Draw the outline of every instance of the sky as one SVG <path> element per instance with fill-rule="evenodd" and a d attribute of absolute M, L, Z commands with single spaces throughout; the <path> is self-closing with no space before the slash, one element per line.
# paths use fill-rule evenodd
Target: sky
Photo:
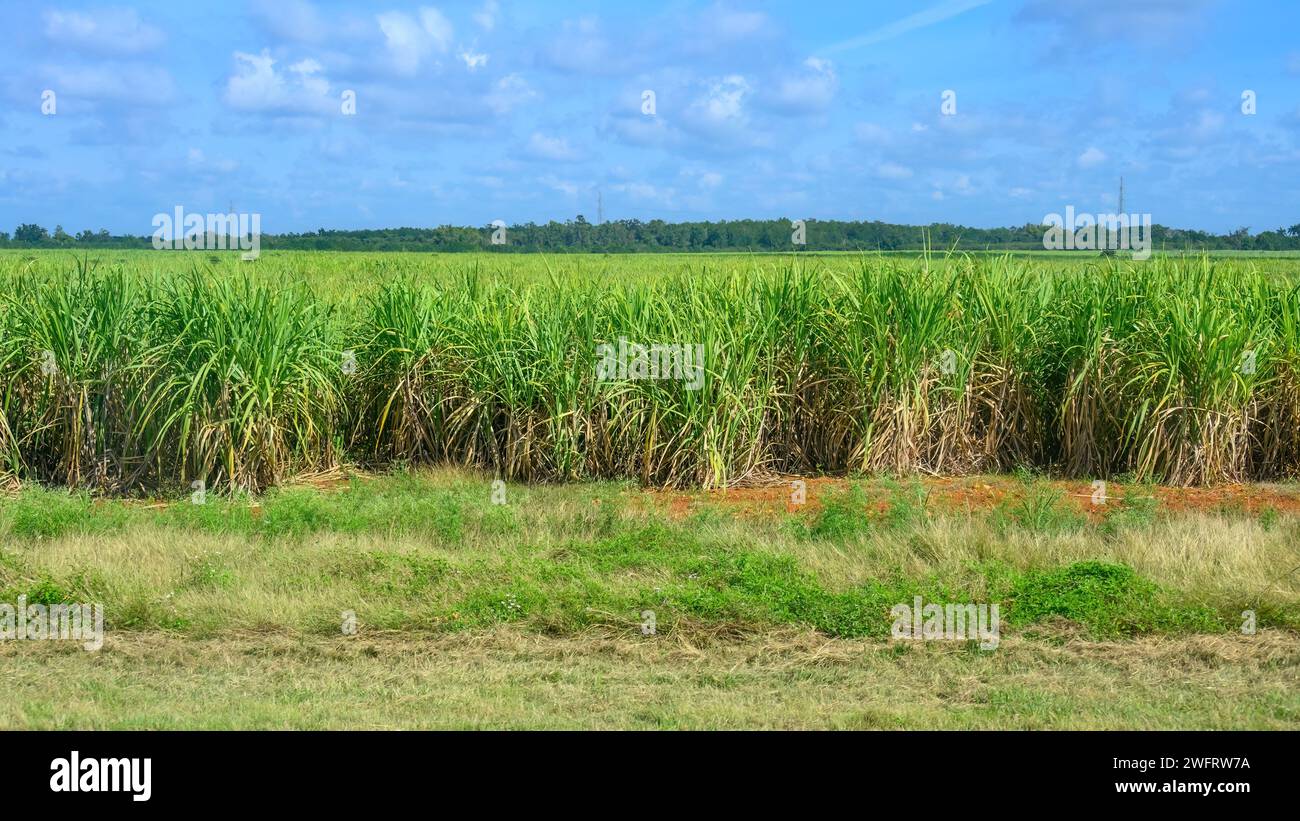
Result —
<path fill-rule="evenodd" d="M 260 214 L 263 232 L 529 222 L 596 217 L 599 195 L 605 220 L 838 219 L 991 227 L 1040 223 L 1048 213 L 1114 211 L 1120 176 L 1125 177 L 1127 212 L 1150 213 L 1157 224 L 1222 232 L 1248 226 L 1254 232 L 1300 223 L 1300 6 L 1293 0 L 985 0 L 734 2 L 507 0 L 401 3 L 388 0 L 101 4 L 0 1 L 0 231 L 24 222 L 149 236 L 157 213 L 234 211 Z"/>

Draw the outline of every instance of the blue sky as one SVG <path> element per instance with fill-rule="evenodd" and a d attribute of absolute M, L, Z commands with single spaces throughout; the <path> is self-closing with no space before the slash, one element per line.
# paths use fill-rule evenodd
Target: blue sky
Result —
<path fill-rule="evenodd" d="M 1119 176 L 1126 177 L 1128 211 L 1148 212 L 1161 224 L 1224 231 L 1247 225 L 1255 231 L 1300 223 L 1300 9 L 1293 0 L 919 0 L 915 2 L 581 2 L 506 0 L 431 3 L 361 2 L 43 3 L 2 1 L 5 47 L 0 53 L 0 231 L 25 221 L 150 235 L 154 213 L 226 210 L 261 213 L 263 231 L 507 223 L 595 216 L 599 190 L 607 219 L 833 218 L 997 226 L 1040 222 L 1048 212 L 1112 210 Z M 1256 114 L 1242 113 L 1244 90 L 1254 91 Z M 55 113 L 42 114 L 42 93 L 54 91 Z M 355 92 L 355 115 L 342 113 L 346 91 Z M 654 91 L 654 114 L 643 113 L 643 92 Z M 941 110 L 948 90 L 955 93 L 956 114 Z"/>

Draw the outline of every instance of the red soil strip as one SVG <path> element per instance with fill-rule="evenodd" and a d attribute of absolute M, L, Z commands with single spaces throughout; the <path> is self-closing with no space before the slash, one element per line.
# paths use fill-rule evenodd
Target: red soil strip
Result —
<path fill-rule="evenodd" d="M 975 513 L 1018 502 L 1029 494 L 1047 491 L 1060 495 L 1062 503 L 1076 508 L 1095 522 L 1122 508 L 1126 497 L 1132 502 L 1145 502 L 1154 497 L 1157 510 L 1170 511 L 1234 512 L 1257 515 L 1267 510 L 1300 515 L 1300 485 L 1233 484 L 1202 488 L 1192 488 L 1106 483 L 1106 503 L 1094 504 L 1091 482 L 1035 479 L 1028 484 L 1007 476 L 917 477 L 888 482 L 877 480 L 854 481 L 832 478 L 805 478 L 805 503 L 796 505 L 792 500 L 792 483 L 801 477 L 786 477 L 776 485 L 708 491 L 645 491 L 651 505 L 666 510 L 670 518 L 679 519 L 707 506 L 730 508 L 736 515 L 771 516 L 790 513 L 804 515 L 818 512 L 827 498 L 848 491 L 853 484 L 859 486 L 870 508 L 883 514 L 895 497 L 914 498 L 924 491 L 926 508 L 931 511 Z"/>

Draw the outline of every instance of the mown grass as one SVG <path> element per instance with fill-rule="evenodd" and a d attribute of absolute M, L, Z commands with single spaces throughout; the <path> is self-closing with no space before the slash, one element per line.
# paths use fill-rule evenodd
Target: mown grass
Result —
<path fill-rule="evenodd" d="M 743 638 L 696 631 L 679 635 L 630 636 L 595 630 L 573 637 L 554 637 L 502 625 L 488 630 L 417 637 L 363 630 L 355 636 L 309 637 L 262 631 L 201 640 L 149 632 L 118 636 L 94 654 L 48 642 L 0 643 L 0 668 L 8 693 L 0 703 L 0 727 L 38 729 L 378 729 L 382 728 L 689 729 L 1295 729 L 1300 726 L 1300 693 L 1295 686 L 1300 647 L 1290 635 L 1154 637 L 1107 643 L 1078 642 L 1063 632 L 1057 641 L 1007 641 L 991 654 L 948 643 L 888 645 L 869 640 L 832 640 L 808 631 L 782 630 Z"/>

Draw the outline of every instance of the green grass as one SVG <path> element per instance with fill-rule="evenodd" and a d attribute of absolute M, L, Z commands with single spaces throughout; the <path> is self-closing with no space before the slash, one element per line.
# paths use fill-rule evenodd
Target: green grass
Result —
<path fill-rule="evenodd" d="M 203 505 L 182 499 L 161 509 L 52 490 L 29 489 L 0 504 L 0 531 L 9 546 L 0 565 L 0 597 L 84 596 L 106 604 L 110 626 L 131 629 L 193 627 L 201 632 L 271 623 L 311 632 L 333 632 L 343 609 L 391 629 L 454 631 L 512 622 L 550 633 L 574 634 L 594 626 L 633 625 L 642 610 L 653 609 L 667 632 L 680 623 L 717 623 L 753 630 L 793 625 L 841 638 L 888 637 L 890 607 L 920 594 L 926 601 L 999 604 L 1005 623 L 1018 628 L 1066 618 L 1097 638 L 1155 634 L 1232 633 L 1244 608 L 1257 609 L 1263 628 L 1300 628 L 1294 610 L 1299 580 L 1283 578 L 1297 526 L 1290 517 L 1208 519 L 1205 524 L 1224 541 L 1171 568 L 1167 562 L 1185 519 L 1110 520 L 1100 525 L 1067 513 L 1047 485 L 1032 486 L 1022 502 L 973 516 L 929 511 L 919 485 L 852 486 L 806 516 L 749 521 L 717 513 L 670 521 L 633 503 L 640 495 L 619 484 L 508 488 L 508 504 L 494 504 L 488 479 L 445 474 L 401 474 L 353 482 L 343 491 L 285 488 L 256 499 L 209 496 Z M 1234 538 L 1269 547 L 1255 554 L 1237 554 Z"/>
<path fill-rule="evenodd" d="M 95 654 L 58 642 L 0 642 L 0 670 L 12 692 L 0 707 L 0 726 L 13 727 L 1294 727 L 1300 719 L 1295 687 L 1300 581 L 1293 573 L 1300 522 L 1288 514 L 1147 514 L 1060 525 L 1059 514 L 957 513 L 932 505 L 920 483 L 861 479 L 800 515 L 739 516 L 721 503 L 675 519 L 629 483 L 506 486 L 506 504 L 495 504 L 490 475 L 438 470 L 356 478 L 341 489 L 282 488 L 258 497 L 209 495 L 198 505 L 182 494 L 166 507 L 34 487 L 0 500 L 0 602 L 98 602 L 105 607 L 106 645 Z M 928 602 L 999 604 L 1002 637 L 995 651 L 966 643 L 891 640 L 891 608 L 916 596 Z M 1060 504 L 1045 481 L 1024 479 L 1031 511 Z M 1240 612 L 1255 609 L 1259 632 L 1242 636 Z M 654 612 L 655 633 L 642 634 L 646 610 Z M 357 616 L 356 635 L 343 634 L 347 613 Z"/>

